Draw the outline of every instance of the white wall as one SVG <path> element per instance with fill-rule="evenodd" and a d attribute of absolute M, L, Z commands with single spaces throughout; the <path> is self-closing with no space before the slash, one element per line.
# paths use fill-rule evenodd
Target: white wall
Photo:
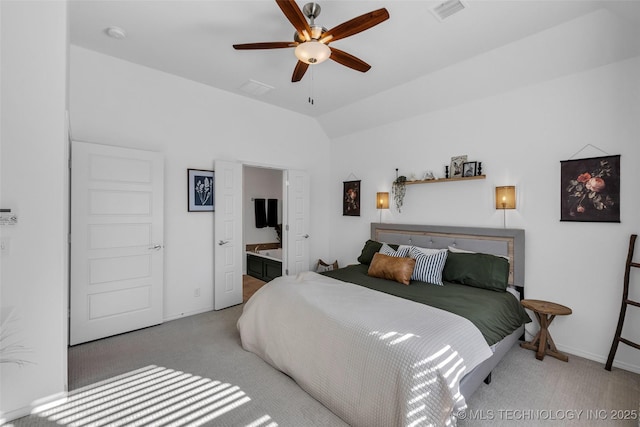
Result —
<path fill-rule="evenodd" d="M 332 194 L 341 194 L 342 180 L 352 173 L 362 179 L 362 217 L 340 217 L 339 197 L 333 197 L 332 250 L 342 264 L 354 262 L 369 234 L 369 222 L 379 222 L 379 213 L 375 208 L 375 191 L 390 191 L 397 167 L 404 176 L 431 169 L 442 177 L 451 156 L 467 154 L 470 160 L 482 161 L 486 180 L 408 186 L 402 214 L 394 210 L 384 211 L 383 222 L 502 227 L 502 211 L 495 211 L 494 186 L 515 185 L 519 194 L 517 211 L 507 211 L 507 227 L 526 229 L 526 296 L 565 304 L 573 309 L 573 315 L 556 318 L 551 328 L 552 337 L 561 350 L 599 361 L 606 360 L 614 334 L 620 306 L 624 265 L 630 234 L 640 232 L 640 197 L 638 192 L 640 151 L 640 58 L 636 58 L 564 77 L 332 140 Z M 610 154 L 621 154 L 621 223 L 560 223 L 560 161 L 568 159 L 587 144 L 591 144 Z M 640 352 L 621 344 L 615 364 L 640 373 Z M 640 311 L 630 308 L 623 332 L 630 339 L 640 342 Z M 575 158 L 602 156 L 602 152 L 590 147 Z"/>
<path fill-rule="evenodd" d="M 4 319 L 12 309 L 15 318 L 1 334 L 16 333 L 4 344 L 15 343 L 23 345 L 30 352 L 8 355 L 30 361 L 22 367 L 9 363 L 0 363 L 0 421 L 26 415 L 38 399 L 56 395 L 66 390 L 67 338 L 66 309 L 67 287 L 67 254 L 66 247 L 68 203 L 67 184 L 67 142 L 65 128 L 67 45 L 67 26 L 66 3 L 61 1 L 1 1 L 0 5 L 1 25 L 1 170 L 0 207 L 12 209 L 19 221 L 17 225 L 0 227 L 2 239 L 9 242 L 10 250 L 2 254 L 0 273 L 0 315 Z"/>
<path fill-rule="evenodd" d="M 243 183 L 244 189 L 244 198 L 243 202 L 244 208 L 244 232 L 243 239 L 245 244 L 268 243 L 273 243 L 278 242 L 277 238 L 277 234 L 274 227 L 255 228 L 255 209 L 254 198 L 271 199 L 278 199 L 278 223 L 282 222 L 283 173 L 281 170 L 253 167 L 245 167 Z"/>
<path fill-rule="evenodd" d="M 157 151 L 165 154 L 165 297 L 164 318 L 169 319 L 212 309 L 213 259 L 213 214 L 187 213 L 186 172 L 187 168 L 212 169 L 214 159 L 237 160 L 249 163 L 307 170 L 311 177 L 311 236 L 315 236 L 311 249 L 311 262 L 328 251 L 328 218 L 326 205 L 329 171 L 328 141 L 315 121 L 310 118 L 227 92 L 71 45 L 70 54 L 70 103 L 72 138 L 82 141 Z M 201 288 L 201 297 L 194 297 L 194 288 Z"/>

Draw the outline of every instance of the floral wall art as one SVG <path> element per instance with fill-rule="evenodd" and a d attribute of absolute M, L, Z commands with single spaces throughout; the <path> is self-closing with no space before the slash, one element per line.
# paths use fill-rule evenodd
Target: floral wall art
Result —
<path fill-rule="evenodd" d="M 343 216 L 360 216 L 360 188 L 361 180 L 355 181 L 343 181 Z"/>
<path fill-rule="evenodd" d="M 620 155 L 598 157 L 561 161 L 561 221 L 598 222 L 620 222 Z"/>
<path fill-rule="evenodd" d="M 188 211 L 214 211 L 214 171 L 188 169 Z"/>

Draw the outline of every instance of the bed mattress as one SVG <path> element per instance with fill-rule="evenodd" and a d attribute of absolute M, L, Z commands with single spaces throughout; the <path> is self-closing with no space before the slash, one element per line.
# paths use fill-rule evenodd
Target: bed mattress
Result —
<path fill-rule="evenodd" d="M 367 275 L 368 265 L 358 264 L 321 274 L 343 281 L 360 285 L 375 290 L 445 310 L 459 315 L 471 321 L 480 331 L 489 345 L 495 344 L 531 320 L 516 298 L 510 292 L 498 292 L 455 283 L 444 282 L 444 287 L 417 281 L 413 281 L 407 286 L 392 281 L 372 277 Z"/>
<path fill-rule="evenodd" d="M 467 407 L 459 389 L 459 380 L 493 354 L 486 340 L 472 322 L 459 315 L 310 272 L 298 275 L 278 278 L 264 286 L 246 303 L 238 323 L 243 347 L 259 356 L 268 363 L 290 376 L 306 391 L 352 426 L 370 426 L 455 425 L 457 412 Z"/>

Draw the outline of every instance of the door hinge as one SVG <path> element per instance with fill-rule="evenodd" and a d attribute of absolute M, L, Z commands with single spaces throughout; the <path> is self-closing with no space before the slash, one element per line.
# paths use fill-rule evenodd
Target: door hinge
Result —
<path fill-rule="evenodd" d="M 287 225 L 289 224 L 285 225 L 285 231 L 289 231 L 289 225 Z"/>
<path fill-rule="evenodd" d="M 288 275 L 289 275 L 289 273 L 288 269 L 285 269 L 285 274 Z"/>

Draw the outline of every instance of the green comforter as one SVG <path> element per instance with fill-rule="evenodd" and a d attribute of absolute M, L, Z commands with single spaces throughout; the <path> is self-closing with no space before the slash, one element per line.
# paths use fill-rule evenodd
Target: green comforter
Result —
<path fill-rule="evenodd" d="M 368 265 L 358 264 L 336 270 L 324 272 L 321 274 L 343 281 L 356 284 L 403 298 L 428 305 L 457 314 L 470 320 L 480 331 L 489 345 L 493 345 L 514 331 L 522 325 L 531 321 L 531 320 L 515 297 L 508 292 L 498 292 L 454 283 L 444 282 L 444 286 L 439 286 L 412 280 L 409 286 L 388 280 L 371 277 L 367 275 Z"/>

